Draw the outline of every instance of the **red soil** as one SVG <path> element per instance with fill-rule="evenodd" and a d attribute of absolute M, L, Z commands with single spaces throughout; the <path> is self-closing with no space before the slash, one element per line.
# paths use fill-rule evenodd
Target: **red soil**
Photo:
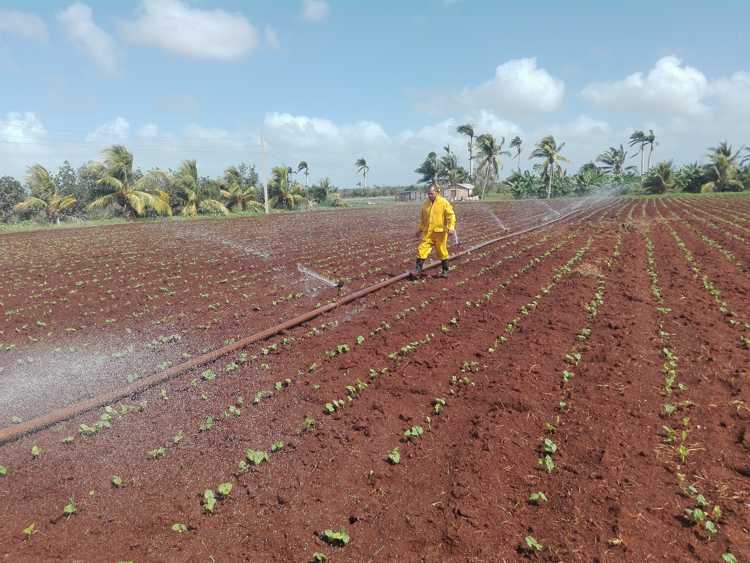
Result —
<path fill-rule="evenodd" d="M 551 561 L 718 561 L 728 551 L 744 562 L 750 553 L 750 392 L 748 388 L 748 283 L 736 237 L 746 236 L 747 198 L 624 200 L 541 231 L 493 245 L 456 263 L 450 277 L 400 283 L 245 352 L 246 358 L 226 358 L 209 366 L 217 379 L 205 382 L 198 370 L 115 406 L 145 404 L 143 411 L 112 416 L 111 427 L 83 437 L 78 425 L 95 423 L 104 410 L 80 417 L 0 447 L 0 464 L 8 469 L 0 484 L 5 515 L 0 534 L 0 556 L 9 561 L 236 561 L 308 561 L 319 551 L 334 561 L 516 561 L 527 558 Z M 41 347 L 81 346 L 86 353 L 103 342 L 133 342 L 133 355 L 80 373 L 81 387 L 24 402 L 18 416 L 29 416 L 122 381 L 136 357 L 149 358 L 149 367 L 256 331 L 334 297 L 336 289 L 324 288 L 287 302 L 276 299 L 299 287 L 298 262 L 334 279 L 351 278 L 344 290 L 366 285 L 411 265 L 413 207 L 316 215 L 315 242 L 292 244 L 306 235 L 296 215 L 257 221 L 214 221 L 163 226 L 142 225 L 1 238 L 8 273 L 0 288 L 6 316 L 0 340 L 17 348 L 0 354 L 0 385 L 9 388 L 44 365 L 41 357 L 17 363 Z M 478 241 L 502 230 L 486 209 L 459 207 L 461 242 Z M 235 487 L 211 514 L 204 514 L 201 495 L 224 481 Z M 260 466 L 237 470 L 248 448 L 267 451 L 279 439 L 285 445 Z M 691 525 L 685 511 L 695 508 L 700 493 L 717 532 L 710 535 L 703 523 Z M 676 356 L 676 381 L 686 387 L 665 392 L 665 346 Z M 346 528 L 352 540 L 345 548 L 325 545 L 319 534 L 328 529 Z M 502 223 L 519 224 L 529 210 L 496 205 Z M 269 240 L 270 257 L 241 254 L 246 240 Z M 539 467 L 545 437 L 557 446 L 551 474 Z M 647 243 L 651 239 L 660 302 L 652 292 Z M 723 218 L 724 237 L 693 216 Z M 176 333 L 181 341 L 145 348 L 146 341 Z M 706 278 L 719 290 L 730 316 L 704 286 Z M 147 261 L 126 254 L 143 245 L 151 250 Z M 721 243 L 737 260 L 701 239 L 701 233 Z M 398 446 L 402 461 L 391 466 L 385 456 Z M 420 425 L 425 434 L 406 440 L 403 431 Z M 543 491 L 549 502 L 532 505 L 529 494 Z M 346 406 L 325 415 L 325 404 L 337 399 Z M 65 518 L 62 507 L 75 498 L 77 513 Z M 684 427 L 687 456 L 681 460 L 677 447 Z M 149 305 L 141 317 L 128 316 L 136 303 Z M 165 447 L 163 459 L 147 459 L 147 451 Z M 676 442 L 667 443 L 664 426 L 677 429 Z M 532 536 L 542 551 L 520 547 Z M 215 420 L 212 430 L 199 430 L 208 415 Z M 692 270 L 675 234 L 694 258 Z M 438 415 L 432 404 L 437 397 L 447 402 Z M 185 523 L 187 533 L 172 532 L 173 523 Z M 29 536 L 21 531 L 33 522 L 37 531 Z M 122 487 L 112 486 L 112 475 L 122 477 Z M 270 394 L 252 404 L 260 390 Z M 590 302 L 600 295 L 594 316 Z M 667 416 L 664 404 L 679 408 Z M 213 318 L 209 329 L 194 329 Z"/>

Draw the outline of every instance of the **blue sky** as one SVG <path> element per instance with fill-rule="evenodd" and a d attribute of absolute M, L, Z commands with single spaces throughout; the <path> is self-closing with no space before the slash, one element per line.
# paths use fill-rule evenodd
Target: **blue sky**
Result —
<path fill-rule="evenodd" d="M 183 158 L 197 158 L 201 174 L 214 175 L 242 160 L 263 165 L 258 142 L 262 135 L 268 146 L 266 166 L 309 161 L 313 181 L 328 175 L 337 185 L 350 186 L 357 182 L 353 160 L 365 156 L 371 167 L 371 185 L 415 182 L 414 169 L 428 151 L 450 145 L 465 161 L 465 141 L 454 132 L 457 124 L 471 122 L 478 131 L 503 136 L 521 135 L 527 150 L 548 132 L 564 143 L 573 170 L 613 144 L 624 143 L 633 128 L 653 128 L 658 138 L 657 156 L 684 162 L 702 158 L 706 148 L 725 138 L 737 145 L 750 143 L 750 43 L 745 32 L 750 4 L 739 1 L 546 1 L 534 3 L 473 0 L 344 1 L 328 0 L 146 0 L 93 2 L 0 0 L 0 174 L 23 175 L 25 167 L 37 161 L 53 169 L 67 158 L 76 166 L 99 156 L 102 148 L 117 141 L 129 145 L 141 167 L 176 167 Z"/>

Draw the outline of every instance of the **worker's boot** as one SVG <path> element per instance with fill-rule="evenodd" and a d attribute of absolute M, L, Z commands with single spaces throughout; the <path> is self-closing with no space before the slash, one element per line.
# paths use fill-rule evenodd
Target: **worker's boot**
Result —
<path fill-rule="evenodd" d="M 442 260 L 441 263 L 442 266 L 441 277 L 446 278 L 448 277 L 449 268 L 449 264 L 448 260 Z"/>
<path fill-rule="evenodd" d="M 411 274 L 412 279 L 417 279 L 422 277 L 423 273 L 422 274 L 423 269 L 424 261 L 423 259 L 417 258 L 415 268 L 415 270 L 412 275 Z"/>

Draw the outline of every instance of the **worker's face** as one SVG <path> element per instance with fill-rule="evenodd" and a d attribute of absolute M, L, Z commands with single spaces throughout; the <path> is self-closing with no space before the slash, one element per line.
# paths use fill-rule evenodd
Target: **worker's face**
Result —
<path fill-rule="evenodd" d="M 430 186 L 428 190 L 428 196 L 430 200 L 430 201 L 434 202 L 436 197 L 436 190 L 434 186 Z"/>

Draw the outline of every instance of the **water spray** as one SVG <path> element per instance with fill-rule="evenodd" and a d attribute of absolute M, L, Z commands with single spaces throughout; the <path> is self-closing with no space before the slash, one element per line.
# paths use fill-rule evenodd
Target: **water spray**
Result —
<path fill-rule="evenodd" d="M 300 264 L 297 264 L 298 271 L 305 275 L 315 279 L 330 287 L 340 289 L 343 287 L 343 282 L 339 281 L 334 281 Z"/>

